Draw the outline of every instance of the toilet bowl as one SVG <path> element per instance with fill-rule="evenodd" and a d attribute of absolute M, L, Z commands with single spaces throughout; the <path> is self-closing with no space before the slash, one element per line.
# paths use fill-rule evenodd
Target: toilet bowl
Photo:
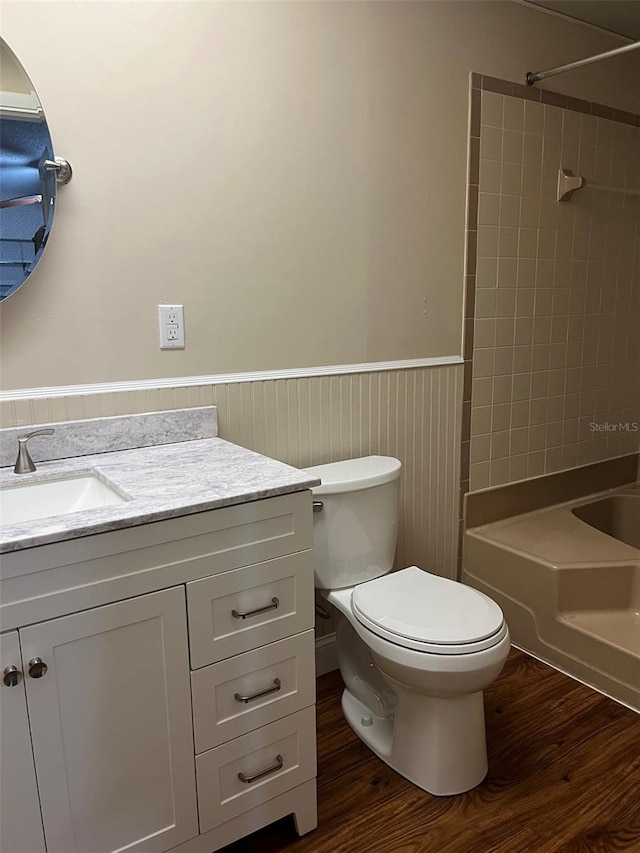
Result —
<path fill-rule="evenodd" d="M 315 582 L 320 594 L 340 612 L 336 634 L 339 667 L 345 686 L 342 698 L 343 713 L 351 728 L 383 761 L 422 789 L 436 795 L 459 794 L 476 786 L 487 773 L 487 762 L 483 690 L 499 675 L 510 648 L 509 632 L 499 606 L 487 596 L 471 588 L 413 566 L 391 573 L 397 539 L 400 462 L 389 457 L 368 457 L 309 468 L 323 483 L 314 489 L 314 548 Z"/>

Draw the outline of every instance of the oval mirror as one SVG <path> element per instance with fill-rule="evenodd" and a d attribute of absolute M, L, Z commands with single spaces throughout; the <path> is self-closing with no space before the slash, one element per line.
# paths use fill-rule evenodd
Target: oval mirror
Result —
<path fill-rule="evenodd" d="M 42 106 L 28 76 L 19 61 L 4 41 L 0 37 L 0 300 L 7 298 L 24 283 L 41 258 L 52 226 L 56 191 L 56 174 L 52 142 Z"/>

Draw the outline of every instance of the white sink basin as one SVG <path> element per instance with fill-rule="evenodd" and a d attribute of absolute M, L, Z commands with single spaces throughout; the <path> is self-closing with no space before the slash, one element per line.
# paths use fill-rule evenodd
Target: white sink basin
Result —
<path fill-rule="evenodd" d="M 92 472 L 82 472 L 77 474 L 59 478 L 6 486 L 0 489 L 0 521 L 4 526 L 43 518 L 125 503 L 130 499 L 114 489 Z"/>

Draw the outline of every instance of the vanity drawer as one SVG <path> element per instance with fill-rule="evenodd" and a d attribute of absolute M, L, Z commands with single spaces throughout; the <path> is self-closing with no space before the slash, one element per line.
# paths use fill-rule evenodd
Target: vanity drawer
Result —
<path fill-rule="evenodd" d="M 310 707 L 226 743 L 196 757 L 200 832 L 204 833 L 315 777 L 316 772 L 315 723 L 315 707 Z"/>
<path fill-rule="evenodd" d="M 310 491 L 303 491 L 188 515 L 4 554 L 0 562 L 2 597 L 0 601 L 0 620 L 3 630 L 45 620 L 233 570 L 290 554 L 296 554 L 311 547 L 313 534 Z"/>
<path fill-rule="evenodd" d="M 305 551 L 227 572 L 187 584 L 191 666 L 194 670 L 314 627 L 314 583 L 312 551 Z"/>
<path fill-rule="evenodd" d="M 315 703 L 315 655 L 314 630 L 302 633 L 196 671 L 191 674 L 195 742 L 195 753 L 202 752 Z"/>

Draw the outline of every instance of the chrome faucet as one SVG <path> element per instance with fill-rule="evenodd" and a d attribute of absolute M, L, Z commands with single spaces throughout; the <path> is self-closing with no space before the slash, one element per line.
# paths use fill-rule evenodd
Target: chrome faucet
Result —
<path fill-rule="evenodd" d="M 36 467 L 29 453 L 27 446 L 27 442 L 34 437 L 44 435 L 53 435 L 55 431 L 53 428 L 47 428 L 34 431 L 28 434 L 18 437 L 18 454 L 14 469 L 14 473 L 18 474 L 31 473 L 36 471 Z"/>

